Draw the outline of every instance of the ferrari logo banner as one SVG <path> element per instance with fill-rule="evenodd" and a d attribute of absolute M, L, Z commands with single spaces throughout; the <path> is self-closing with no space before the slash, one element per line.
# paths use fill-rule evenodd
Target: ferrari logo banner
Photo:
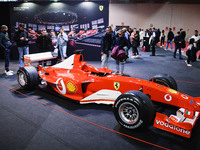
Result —
<path fill-rule="evenodd" d="M 103 11 L 104 7 L 103 5 L 100 5 L 99 8 L 100 11 Z"/>
<path fill-rule="evenodd" d="M 120 83 L 118 82 L 114 82 L 114 86 L 115 90 L 118 90 L 120 87 Z"/>

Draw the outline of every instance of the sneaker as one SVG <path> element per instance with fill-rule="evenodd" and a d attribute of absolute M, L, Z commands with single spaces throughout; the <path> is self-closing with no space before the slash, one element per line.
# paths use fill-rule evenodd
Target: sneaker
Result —
<path fill-rule="evenodd" d="M 185 61 L 186 65 L 190 67 L 192 66 L 190 63 L 189 65 L 186 59 Z"/>
<path fill-rule="evenodd" d="M 185 60 L 186 66 L 188 64 L 187 61 L 188 60 Z"/>
<path fill-rule="evenodd" d="M 13 75 L 13 72 L 9 71 L 5 71 L 5 74 L 9 76 Z"/>
<path fill-rule="evenodd" d="M 14 73 L 15 72 L 11 70 L 7 71 L 5 69 L 5 73 L 8 72 Z"/>

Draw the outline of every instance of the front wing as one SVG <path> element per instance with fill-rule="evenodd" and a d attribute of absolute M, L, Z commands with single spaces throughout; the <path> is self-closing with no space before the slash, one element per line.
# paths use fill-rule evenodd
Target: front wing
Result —
<path fill-rule="evenodd" d="M 169 117 L 166 115 L 160 113 L 156 113 L 156 116 L 154 122 L 154 127 L 170 132 L 184 137 L 189 138 L 191 137 L 191 133 L 194 126 L 199 116 L 199 112 L 193 112 L 195 113 L 193 118 L 191 119 L 184 116 L 186 115 L 185 112 L 187 112 L 184 108 L 181 108 L 177 111 L 176 115 L 170 115 L 170 117 Z"/>

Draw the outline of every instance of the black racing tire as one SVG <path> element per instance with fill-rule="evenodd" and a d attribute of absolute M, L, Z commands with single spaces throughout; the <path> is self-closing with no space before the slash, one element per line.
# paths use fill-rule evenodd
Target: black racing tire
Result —
<path fill-rule="evenodd" d="M 147 95 L 139 91 L 128 91 L 128 92 L 121 94 L 117 99 L 114 104 L 114 114 L 116 119 L 121 126 L 128 129 L 140 130 L 145 129 L 147 128 L 153 119 L 155 115 L 155 114 L 152 102 Z"/>
<path fill-rule="evenodd" d="M 17 77 L 18 83 L 22 89 L 26 90 L 30 90 L 36 87 L 39 83 L 39 76 L 37 71 L 35 67 L 31 66 L 27 66 L 29 67 L 24 67 L 20 68 L 17 72 Z"/>
<path fill-rule="evenodd" d="M 163 85 L 172 89 L 177 90 L 178 90 L 178 87 L 176 81 L 175 82 L 174 78 L 167 74 L 160 74 L 156 75 L 152 78 L 149 80 L 152 81 L 161 85 Z"/>

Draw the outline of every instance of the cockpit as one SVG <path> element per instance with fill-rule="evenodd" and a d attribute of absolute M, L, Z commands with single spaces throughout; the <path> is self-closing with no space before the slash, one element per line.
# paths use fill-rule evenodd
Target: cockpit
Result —
<path fill-rule="evenodd" d="M 101 76 L 102 77 L 112 73 L 112 71 L 106 68 L 96 68 L 90 65 L 87 65 L 87 62 L 84 62 L 83 55 L 81 54 L 76 54 L 72 55 L 68 58 L 62 62 L 51 67 L 53 68 L 57 68 L 70 69 L 70 70 L 73 69 L 79 69 L 85 72 L 87 72 L 91 73 L 91 75 Z"/>

